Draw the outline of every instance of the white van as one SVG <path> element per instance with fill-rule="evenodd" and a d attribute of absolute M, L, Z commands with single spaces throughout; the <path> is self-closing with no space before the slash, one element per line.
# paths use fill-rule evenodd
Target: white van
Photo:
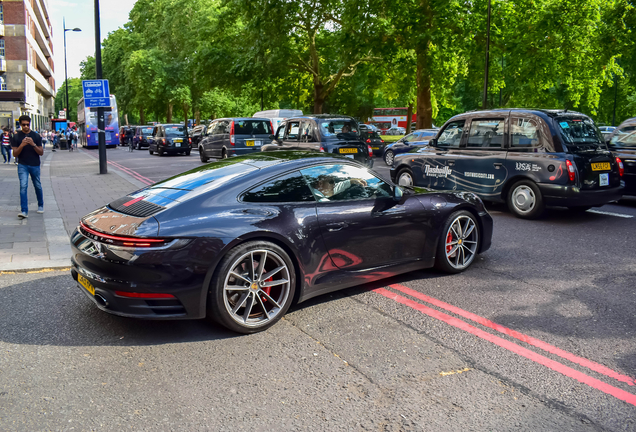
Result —
<path fill-rule="evenodd" d="M 277 130 L 280 123 L 284 120 L 288 118 L 294 117 L 303 116 L 303 112 L 301 110 L 287 109 L 279 109 L 277 110 L 268 110 L 255 113 L 252 117 L 264 118 L 268 118 L 271 120 L 273 127 L 273 133 L 275 134 Z"/>

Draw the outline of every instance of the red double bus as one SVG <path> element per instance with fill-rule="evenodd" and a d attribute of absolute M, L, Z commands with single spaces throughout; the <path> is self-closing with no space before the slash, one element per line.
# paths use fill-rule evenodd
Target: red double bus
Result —
<path fill-rule="evenodd" d="M 408 108 L 404 107 L 397 108 L 397 107 L 391 108 L 374 108 L 373 117 L 370 123 L 382 130 L 382 132 L 386 132 L 390 127 L 402 127 L 406 128 L 408 124 L 407 118 L 408 112 Z M 416 122 L 416 113 L 412 113 L 411 123 Z"/>

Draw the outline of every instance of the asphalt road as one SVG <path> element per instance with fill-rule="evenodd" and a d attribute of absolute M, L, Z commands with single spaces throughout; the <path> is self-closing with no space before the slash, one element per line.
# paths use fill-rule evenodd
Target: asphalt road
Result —
<path fill-rule="evenodd" d="M 0 276 L 0 430 L 324 430 L 437 431 L 495 430 L 636 431 L 636 256 L 633 245 L 636 222 L 636 198 L 581 214 L 555 209 L 536 222 L 516 219 L 501 205 L 488 206 L 496 224 L 492 247 L 464 274 L 447 276 L 428 269 L 323 296 L 294 307 L 280 323 L 265 333 L 240 337 L 204 321 L 159 322 L 130 320 L 104 314 L 91 305 L 66 272 Z M 108 158 L 155 182 L 201 164 L 196 151 L 190 156 L 150 156 L 147 151 L 129 153 L 122 149 L 108 150 Z M 388 170 L 378 158 L 377 171 L 388 176 Z"/>

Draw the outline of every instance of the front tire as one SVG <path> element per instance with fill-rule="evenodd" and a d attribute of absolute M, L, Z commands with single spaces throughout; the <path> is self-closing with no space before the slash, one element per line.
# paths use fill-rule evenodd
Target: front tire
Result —
<path fill-rule="evenodd" d="M 405 168 L 398 172 L 396 179 L 399 186 L 405 186 L 410 187 L 414 186 L 414 180 L 412 172 L 409 169 Z"/>
<path fill-rule="evenodd" d="M 394 155 L 393 151 L 389 150 L 385 152 L 384 159 L 386 165 L 391 166 L 393 165 L 395 155 Z"/>
<path fill-rule="evenodd" d="M 510 210 L 517 217 L 525 219 L 537 219 L 543 214 L 545 207 L 541 192 L 534 182 L 527 180 L 521 180 L 513 185 L 508 192 L 507 203 Z"/>
<path fill-rule="evenodd" d="M 245 334 L 260 332 L 272 326 L 281 319 L 292 303 L 295 292 L 295 273 L 293 263 L 285 251 L 277 245 L 266 241 L 251 241 L 237 246 L 228 252 L 221 262 L 212 280 L 208 294 L 208 318 L 212 319 L 230 330 Z"/>
<path fill-rule="evenodd" d="M 444 225 L 438 245 L 436 253 L 435 267 L 439 270 L 448 273 L 458 273 L 467 269 L 473 262 L 479 250 L 481 239 L 479 225 L 474 215 L 467 210 L 462 210 L 452 213 Z"/>

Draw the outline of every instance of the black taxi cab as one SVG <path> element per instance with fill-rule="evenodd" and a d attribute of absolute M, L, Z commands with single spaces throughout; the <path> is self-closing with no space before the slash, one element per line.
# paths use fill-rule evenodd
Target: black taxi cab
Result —
<path fill-rule="evenodd" d="M 362 141 L 358 123 L 352 117 L 335 114 L 319 114 L 315 115 L 290 118 L 281 122 L 272 139 L 272 143 L 261 147 L 261 151 L 294 150 L 316 151 L 336 154 L 356 160 L 370 168 L 373 167 L 373 150 L 370 144 Z"/>
<path fill-rule="evenodd" d="M 456 190 L 477 193 L 483 200 L 507 203 L 510 211 L 518 217 L 530 219 L 539 217 L 547 206 L 564 206 L 577 211 L 582 211 L 620 199 L 624 189 L 622 161 L 611 153 L 593 121 L 584 114 L 561 110 L 502 109 L 464 113 L 448 120 L 427 147 L 396 157 L 391 169 L 392 180 L 403 186 L 418 186 L 440 190 Z"/>

